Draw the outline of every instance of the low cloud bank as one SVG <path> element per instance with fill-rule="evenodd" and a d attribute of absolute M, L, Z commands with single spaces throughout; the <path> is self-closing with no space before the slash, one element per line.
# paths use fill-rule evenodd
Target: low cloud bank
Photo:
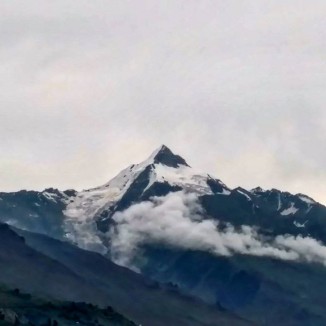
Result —
<path fill-rule="evenodd" d="M 271 257 L 284 260 L 299 260 L 322 263 L 326 266 L 326 247 L 313 238 L 300 236 L 282 235 L 269 239 L 259 234 L 257 230 L 249 226 L 242 226 L 239 230 L 230 225 L 222 230 L 219 227 L 219 222 L 211 219 L 203 219 L 203 212 L 196 195 L 179 192 L 170 194 L 165 197 L 156 197 L 149 201 L 136 204 L 124 211 L 116 213 L 113 218 L 117 225 L 108 233 L 111 239 L 111 253 L 114 260 L 119 264 L 128 266 L 144 244 L 157 244 L 184 249 L 205 251 L 217 255 L 230 256 L 234 254 L 241 254 Z"/>

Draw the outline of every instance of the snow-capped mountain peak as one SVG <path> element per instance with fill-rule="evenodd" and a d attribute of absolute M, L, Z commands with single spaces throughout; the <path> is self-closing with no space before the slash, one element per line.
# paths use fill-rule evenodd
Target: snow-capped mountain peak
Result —
<path fill-rule="evenodd" d="M 165 184 L 166 187 L 176 187 L 175 190 L 182 190 L 204 194 L 219 192 L 224 194 L 228 194 L 230 190 L 220 181 L 214 179 L 207 174 L 198 171 L 190 167 L 182 157 L 173 153 L 167 146 L 163 145 L 157 149 L 144 161 L 138 164 L 133 164 L 129 166 L 108 182 L 102 186 L 80 192 L 76 197 L 73 203 L 69 204 L 66 212 L 69 217 L 82 218 L 93 216 L 100 210 L 106 207 L 111 206 L 123 198 L 133 185 L 137 184 L 138 196 L 145 194 L 154 184 Z M 220 191 L 216 190 L 218 185 Z"/>
<path fill-rule="evenodd" d="M 173 153 L 167 146 L 163 145 L 153 152 L 149 159 L 150 160 L 152 160 L 154 164 L 160 164 L 171 167 L 176 168 L 177 168 L 181 166 L 189 166 L 185 160 L 180 156 Z"/>
<path fill-rule="evenodd" d="M 325 214 L 326 208 L 316 202 L 311 198 L 302 194 L 293 194 L 275 189 L 266 190 L 258 187 L 249 191 L 240 187 L 233 189 L 228 188 L 223 182 L 207 174 L 190 167 L 182 157 L 173 153 L 169 148 L 163 145 L 153 152 L 147 159 L 140 163 L 130 165 L 109 181 L 101 186 L 79 192 L 73 190 L 63 191 L 49 188 L 42 192 L 24 191 L 16 193 L 0 193 L 0 220 L 31 231 L 44 233 L 52 236 L 69 240 L 83 248 L 104 253 L 108 250 L 107 231 L 111 231 L 115 221 L 114 214 L 123 211 L 133 205 L 142 202 L 151 201 L 153 197 L 164 197 L 174 192 L 181 191 L 194 194 L 203 208 L 205 218 L 214 218 L 221 222 L 239 226 L 244 225 L 256 226 L 268 233 L 271 229 L 295 235 L 299 233 L 312 234 L 319 239 L 321 234 L 325 234 L 326 240 L 326 228 L 318 226 L 321 222 L 321 216 Z"/>
<path fill-rule="evenodd" d="M 275 189 L 267 190 L 258 187 L 249 191 L 239 187 L 233 190 L 229 188 L 221 181 L 207 174 L 190 167 L 182 157 L 173 153 L 169 148 L 164 145 L 155 150 L 146 160 L 138 164 L 132 164 L 102 186 L 77 193 L 68 203 L 64 212 L 65 217 L 64 222 L 65 237 L 82 247 L 102 252 L 107 249 L 103 244 L 101 236 L 110 230 L 113 215 L 117 212 L 125 210 L 134 204 L 149 200 L 156 196 L 165 196 L 173 192 L 182 191 L 195 194 L 205 202 L 205 210 L 208 215 L 226 219 L 229 212 L 233 212 L 229 222 L 234 222 L 234 214 L 238 213 L 242 216 L 247 209 L 248 219 L 245 223 L 260 223 L 258 217 L 266 212 L 282 218 L 282 223 L 290 223 L 291 227 L 297 229 L 293 221 L 300 223 L 306 221 L 316 204 L 311 198 L 305 195 L 295 195 Z"/>
<path fill-rule="evenodd" d="M 113 201 L 121 199 L 122 197 L 134 182 L 139 178 L 145 178 L 144 183 L 148 182 L 143 190 L 143 193 L 151 187 L 155 182 L 170 183 L 171 185 L 185 183 L 195 184 L 196 180 L 192 182 L 188 179 L 196 179 L 197 172 L 191 168 L 181 156 L 174 154 L 167 146 L 163 145 L 157 149 L 144 161 L 138 164 L 133 164 L 121 171 L 118 175 L 102 186 L 94 189 L 88 190 L 88 192 L 95 190 L 108 190 L 112 196 Z M 206 174 L 204 178 L 208 178 Z"/>
<path fill-rule="evenodd" d="M 102 186 L 80 192 L 74 198 L 72 202 L 68 204 L 64 213 L 67 216 L 66 225 L 72 225 L 77 221 L 80 223 L 96 220 L 105 230 L 107 222 L 115 211 L 123 210 L 138 201 L 147 200 L 153 196 L 164 196 L 170 192 L 184 190 L 182 191 L 191 192 L 201 195 L 214 194 L 228 195 L 232 192 L 224 183 L 208 175 L 190 167 L 182 157 L 173 153 L 167 146 L 163 145 L 156 150 L 144 161 L 138 164 L 133 164 L 121 171 L 118 175 Z M 67 233 L 74 232 L 68 227 Z"/>

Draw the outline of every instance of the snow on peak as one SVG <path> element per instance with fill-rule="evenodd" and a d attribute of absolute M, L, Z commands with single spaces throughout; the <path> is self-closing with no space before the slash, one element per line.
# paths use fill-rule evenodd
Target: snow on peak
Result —
<path fill-rule="evenodd" d="M 133 164 L 123 170 L 115 177 L 105 184 L 99 187 L 79 192 L 71 204 L 68 205 L 65 212 L 66 216 L 74 219 L 83 220 L 87 218 L 93 217 L 104 208 L 114 206 L 123 196 L 138 177 L 144 172 L 148 172 L 148 181 L 147 186 L 143 189 L 143 193 L 148 189 L 156 182 L 163 183 L 167 183 L 172 186 L 180 186 L 183 190 L 200 194 L 212 194 L 213 192 L 207 181 L 213 179 L 207 174 L 197 171 L 189 166 L 183 158 L 175 154 L 167 146 L 163 145 L 156 150 L 144 161 L 138 164 Z M 216 180 L 221 186 L 221 193 L 229 194 L 229 190 L 223 183 Z"/>
<path fill-rule="evenodd" d="M 187 192 L 191 192 L 201 195 L 217 193 L 225 195 L 229 195 L 232 192 L 221 181 L 211 178 L 208 174 L 202 173 L 190 167 L 183 158 L 178 155 L 173 154 L 171 150 L 163 145 L 151 154 L 149 158 L 138 164 L 134 164 L 121 171 L 118 175 L 105 184 L 99 187 L 79 192 L 67 206 L 64 213 L 66 217 L 65 222 L 65 230 L 67 238 L 81 247 L 87 249 L 91 246 L 102 253 L 103 248 L 101 244 L 100 236 L 96 228 L 94 219 L 106 211 L 114 209 L 131 187 L 136 187 L 140 192 L 140 196 L 155 183 L 167 184 L 173 187 L 178 187 Z M 137 182 L 141 179 L 141 185 Z"/>
<path fill-rule="evenodd" d="M 177 168 L 168 166 L 164 164 L 160 163 L 154 164 L 151 172 L 150 181 L 146 189 L 150 188 L 150 187 L 154 182 L 167 183 L 173 186 L 180 186 L 183 190 L 200 194 L 211 194 L 212 192 L 211 188 L 206 181 L 210 178 L 208 174 L 201 173 L 201 172 L 189 167 L 188 165 L 181 165 Z"/>
<path fill-rule="evenodd" d="M 67 204 L 71 198 L 70 197 L 70 196 L 65 193 L 57 189 L 49 188 L 47 189 L 46 189 L 39 194 L 39 196 L 42 196 L 48 200 L 53 202 L 54 203 L 62 202 Z"/>

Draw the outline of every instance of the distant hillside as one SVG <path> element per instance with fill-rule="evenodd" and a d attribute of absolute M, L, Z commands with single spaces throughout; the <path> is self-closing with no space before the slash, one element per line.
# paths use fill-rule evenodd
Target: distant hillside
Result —
<path fill-rule="evenodd" d="M 0 286 L 0 325 L 18 325 L 41 326 L 68 326 L 77 324 L 83 326 L 136 326 L 136 324 L 128 320 L 123 316 L 115 311 L 109 306 L 101 309 L 91 304 L 42 300 L 28 294 L 20 292 L 20 289 L 9 290 Z"/>

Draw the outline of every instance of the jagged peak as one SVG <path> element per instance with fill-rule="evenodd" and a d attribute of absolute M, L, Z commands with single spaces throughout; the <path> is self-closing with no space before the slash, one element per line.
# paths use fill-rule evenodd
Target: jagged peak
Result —
<path fill-rule="evenodd" d="M 269 189 L 267 190 L 260 187 L 256 187 L 256 188 L 250 190 L 250 193 L 257 195 L 268 194 L 278 194 L 278 196 L 285 198 L 292 198 L 292 200 L 298 199 L 307 204 L 311 205 L 318 204 L 314 199 L 302 193 L 299 193 L 295 194 L 285 191 L 280 190 L 275 188 Z"/>
<path fill-rule="evenodd" d="M 265 190 L 259 186 L 257 187 L 256 187 L 250 190 L 251 193 L 259 193 L 267 191 Z"/>
<path fill-rule="evenodd" d="M 190 167 L 187 163 L 182 157 L 178 155 L 173 153 L 166 145 L 161 145 L 160 147 L 153 152 L 147 161 L 156 164 L 160 164 L 171 167 L 176 168 L 180 166 L 185 166 Z"/>
<path fill-rule="evenodd" d="M 234 191 L 238 191 L 248 193 L 248 194 L 251 193 L 251 192 L 253 190 L 249 191 L 246 189 L 240 186 L 237 187 L 232 190 Z"/>

